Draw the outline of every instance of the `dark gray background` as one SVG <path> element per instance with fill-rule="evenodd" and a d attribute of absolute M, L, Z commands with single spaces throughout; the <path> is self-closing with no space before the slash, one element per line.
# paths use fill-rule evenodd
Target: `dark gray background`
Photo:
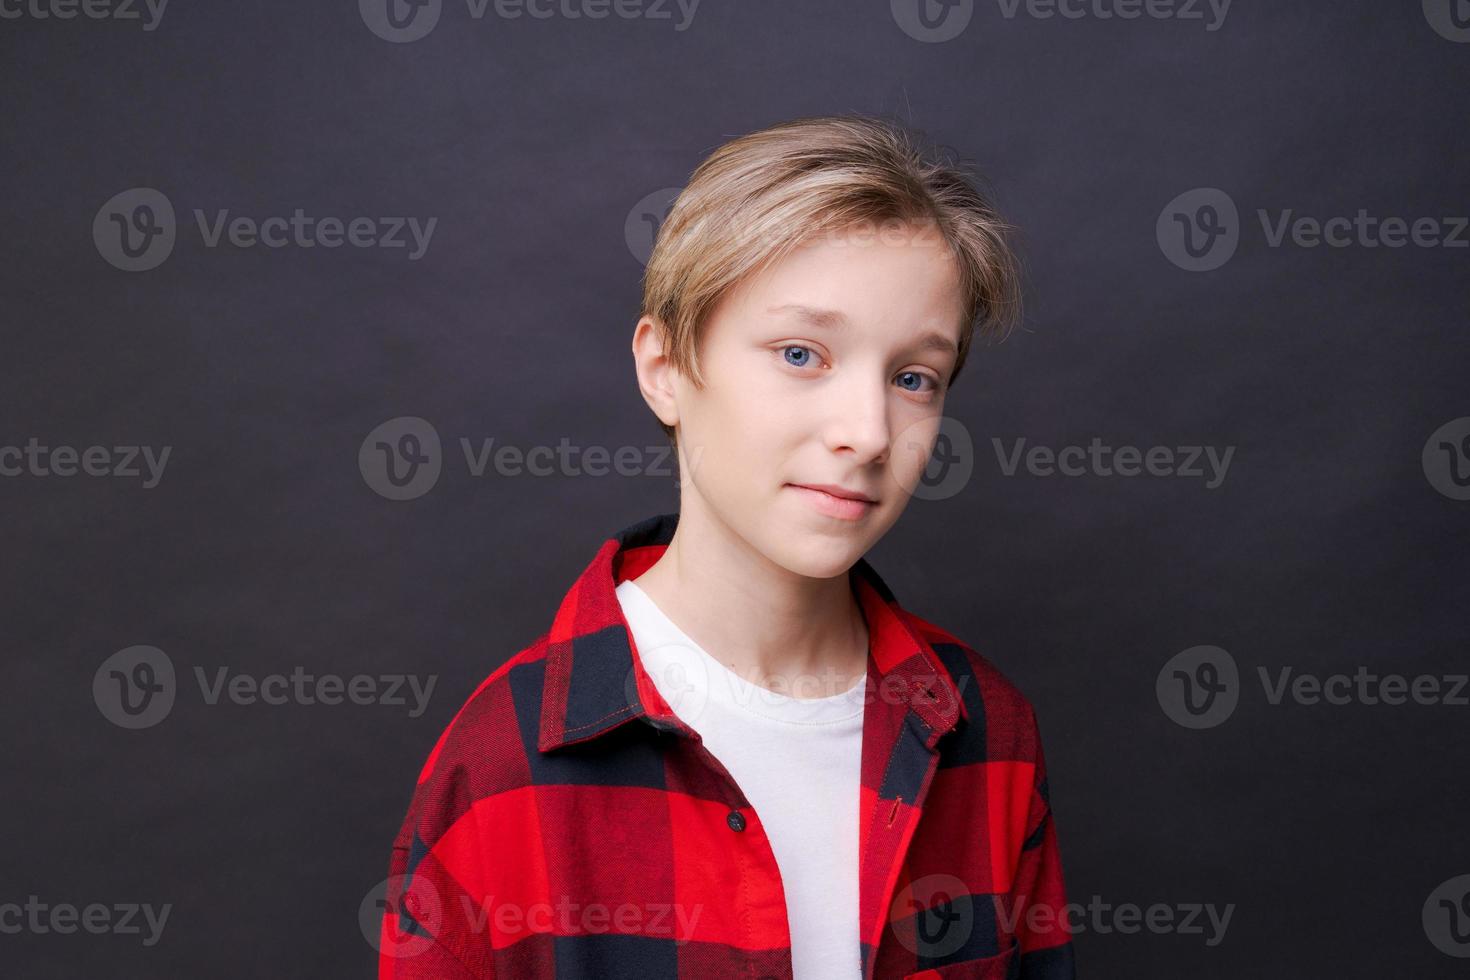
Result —
<path fill-rule="evenodd" d="M 172 3 L 153 32 L 132 21 L 0 19 L 4 248 L 0 444 L 172 446 L 162 481 L 28 475 L 0 478 L 5 626 L 0 901 L 172 903 L 162 942 L 146 950 L 135 935 L 0 935 L 0 973 L 30 977 L 349 977 L 374 973 L 357 906 L 381 878 L 420 763 L 476 683 L 546 627 L 565 589 L 611 532 L 678 503 L 671 476 L 470 477 L 456 441 L 651 448 L 663 439 L 636 390 L 629 351 L 642 270 L 623 235 L 630 208 L 651 192 L 678 185 L 723 140 L 793 116 L 854 110 L 901 118 L 975 162 L 1024 238 L 1029 304 L 1025 332 L 975 352 L 946 408 L 975 437 L 975 477 L 956 497 L 918 501 L 870 557 L 906 605 L 986 652 L 1035 703 L 1043 729 L 1069 897 L 1074 901 L 1236 905 L 1227 936 L 1079 934 L 1082 977 L 1460 977 L 1467 966 L 1430 945 L 1420 910 L 1441 881 L 1469 872 L 1467 707 L 1267 704 L 1254 671 L 1465 673 L 1469 504 L 1437 492 L 1419 461 L 1430 432 L 1469 412 L 1466 271 L 1470 250 L 1267 247 L 1254 211 L 1447 217 L 1470 212 L 1470 46 L 1437 35 L 1417 2 L 1237 0 L 1219 31 L 1180 20 L 1008 19 L 988 0 L 955 40 L 923 44 L 900 29 L 886 0 L 704 1 L 685 32 L 666 20 L 472 19 L 458 1 L 423 40 L 392 44 L 369 32 L 353 3 Z M 203 248 L 190 210 L 439 218 L 428 254 L 412 263 L 401 249 Z M 380 705 L 207 706 L 191 687 L 193 667 L 288 674 L 297 664 L 314 673 L 438 675 L 427 713 Z M 1112 445 L 1237 447 L 1227 480 L 1001 475 L 990 438 L 1060 447 L 1099 437 Z M 141 732 L 111 725 L 92 700 L 92 675 L 109 655 L 137 643 L 166 650 L 186 683 L 168 719 Z M 407 414 L 431 420 L 445 443 L 445 471 L 432 492 L 402 503 L 375 494 L 357 467 L 358 446 L 377 424 Z M 1203 643 L 1228 649 L 1246 681 L 1239 708 L 1223 726 L 1195 732 L 1168 720 L 1154 680 L 1170 656 Z M 1196 186 L 1223 188 L 1241 209 L 1243 238 L 1233 260 L 1211 273 L 1176 269 L 1154 237 L 1164 204 Z M 159 268 L 128 274 L 103 261 L 90 230 L 104 201 L 131 187 L 159 188 L 179 212 L 179 243 Z"/>

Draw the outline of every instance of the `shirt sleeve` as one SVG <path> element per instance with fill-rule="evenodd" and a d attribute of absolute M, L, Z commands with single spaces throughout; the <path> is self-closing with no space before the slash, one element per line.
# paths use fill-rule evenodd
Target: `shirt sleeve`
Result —
<path fill-rule="evenodd" d="M 406 874 L 411 848 L 394 844 L 384 901 L 379 941 L 378 980 L 492 980 L 493 970 L 474 971 L 452 953 L 430 929 L 435 923 L 420 920 L 441 917 L 442 903 L 433 914 L 429 911 L 439 900 L 439 895 L 432 895 L 427 875 L 413 876 Z"/>
<path fill-rule="evenodd" d="M 1029 831 L 1023 843 L 1011 896 L 1012 908 L 1017 915 L 1016 935 L 1020 948 L 1020 977 L 1024 980 L 1075 980 L 1074 954 L 1066 911 L 1067 902 L 1054 817 L 1052 812 L 1045 759 L 1033 710 L 1031 719 L 1035 740 L 1035 764 L 1027 826 Z"/>
<path fill-rule="evenodd" d="M 468 818 L 469 778 L 453 743 L 442 752 L 436 750 L 414 791 L 408 811 L 394 842 L 384 896 L 378 947 L 378 980 L 494 980 L 495 968 L 485 908 L 475 902 L 459 880 L 467 868 L 481 867 L 489 856 L 483 853 L 484 843 L 479 834 L 455 834 L 449 842 L 446 836 Z"/>

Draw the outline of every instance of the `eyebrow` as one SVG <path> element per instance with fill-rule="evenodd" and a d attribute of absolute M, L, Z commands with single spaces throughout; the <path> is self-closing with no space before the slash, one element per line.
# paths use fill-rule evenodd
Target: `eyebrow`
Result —
<path fill-rule="evenodd" d="M 814 327 L 834 330 L 847 326 L 848 322 L 844 314 L 839 311 L 812 307 L 801 304 L 785 304 L 768 308 L 767 313 L 780 315 L 789 314 Z M 928 332 L 919 338 L 918 345 L 919 349 L 931 349 L 958 356 L 957 345 L 950 339 L 937 332 Z"/>

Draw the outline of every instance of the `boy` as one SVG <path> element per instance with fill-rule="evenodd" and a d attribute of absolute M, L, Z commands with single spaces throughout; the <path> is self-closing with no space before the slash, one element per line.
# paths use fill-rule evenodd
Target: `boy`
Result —
<path fill-rule="evenodd" d="M 795 120 L 724 144 L 696 170 L 660 229 L 645 275 L 643 309 L 632 342 L 639 389 L 678 451 L 680 513 L 648 518 L 608 538 L 566 595 L 548 631 L 493 673 L 463 706 L 429 755 L 394 847 L 381 936 L 380 978 L 1013 978 L 1071 980 L 1073 950 L 1060 915 L 1065 899 L 1043 757 L 1032 706 L 987 660 L 951 635 L 904 610 L 863 556 L 901 516 L 936 441 L 945 395 L 977 330 L 998 331 L 1014 320 L 1019 288 L 1003 222 L 956 169 L 923 155 L 900 128 L 853 116 Z"/>

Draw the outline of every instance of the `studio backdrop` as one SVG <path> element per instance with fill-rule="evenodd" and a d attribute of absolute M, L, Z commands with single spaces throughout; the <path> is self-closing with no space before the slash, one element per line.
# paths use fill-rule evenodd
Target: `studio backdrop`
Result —
<path fill-rule="evenodd" d="M 1470 5 L 1463 0 L 625 0 L 368 0 L 332 3 L 0 0 L 4 261 L 0 266 L 0 543 L 4 636 L 0 974 L 9 977 L 369 977 L 391 847 L 423 759 L 476 684 L 544 630 L 566 588 L 613 532 L 678 505 L 675 460 L 636 386 L 629 348 L 652 236 L 695 164 L 725 140 L 794 117 L 858 111 L 907 124 L 971 164 L 1018 236 L 1025 265 L 1025 325 L 1002 343 L 977 344 L 951 395 L 931 468 L 904 517 L 867 557 L 903 602 L 987 655 L 1034 703 L 1044 739 L 1080 977 L 1459 977 L 1470 967 L 1470 646 L 1470 229 Z"/>

